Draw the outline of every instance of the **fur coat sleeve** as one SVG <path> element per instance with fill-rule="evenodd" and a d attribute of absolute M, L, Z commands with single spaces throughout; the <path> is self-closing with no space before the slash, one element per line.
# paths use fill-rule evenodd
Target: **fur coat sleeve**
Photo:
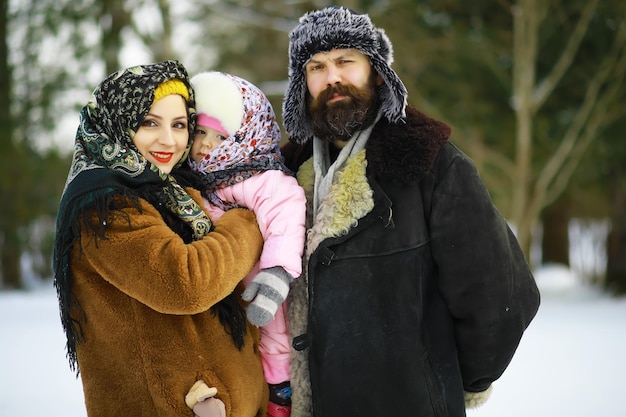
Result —
<path fill-rule="evenodd" d="M 232 292 L 239 281 L 249 272 L 258 256 L 262 243 L 261 236 L 255 224 L 255 214 L 246 210 L 235 210 L 223 216 L 215 225 L 215 230 L 202 240 L 186 244 L 164 223 L 160 220 L 160 216 L 154 207 L 145 204 L 140 214 L 133 208 L 126 209 L 130 222 L 118 221 L 108 225 L 108 239 L 98 241 L 97 245 L 83 245 L 82 249 L 92 268 L 117 289 L 158 312 L 170 314 L 195 314 L 206 310 Z M 128 257 L 120 258 L 119 253 L 126 253 Z M 148 275 L 151 279 L 136 279 Z"/>

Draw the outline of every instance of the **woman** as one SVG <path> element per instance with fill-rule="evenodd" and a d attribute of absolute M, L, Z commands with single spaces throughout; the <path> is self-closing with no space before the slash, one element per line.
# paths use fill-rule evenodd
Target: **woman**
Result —
<path fill-rule="evenodd" d="M 245 313 L 239 302 L 243 288 L 239 283 L 258 260 L 263 241 L 253 214 L 245 209 L 230 210 L 214 225 L 198 203 L 201 199 L 199 192 L 191 187 L 192 175 L 180 168 L 188 154 L 195 119 L 194 100 L 185 68 L 175 60 L 121 70 L 105 79 L 94 92 L 93 99 L 82 109 L 71 168 L 58 213 L 54 263 L 55 279 L 71 368 L 81 374 L 87 410 L 89 417 L 126 415 L 149 416 L 189 416 L 193 414 L 185 403 L 185 395 L 198 380 L 204 381 L 229 416 L 264 416 L 268 395 L 258 351 L 258 330 L 246 322 Z"/>

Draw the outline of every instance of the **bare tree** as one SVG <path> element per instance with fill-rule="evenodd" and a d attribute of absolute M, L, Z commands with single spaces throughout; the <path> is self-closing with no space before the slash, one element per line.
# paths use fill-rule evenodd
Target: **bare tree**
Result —
<path fill-rule="evenodd" d="M 138 13 L 129 6 L 130 1 L 125 1 L 125 12 L 127 20 L 123 22 L 125 26 L 129 26 L 144 46 L 146 46 L 151 53 L 153 61 L 162 61 L 172 59 L 180 59 L 180 54 L 177 52 L 173 42 L 173 35 L 175 26 L 185 26 L 188 22 L 176 22 L 172 13 L 172 7 L 170 0 L 144 0 L 139 2 L 138 6 L 151 9 L 155 18 L 152 30 L 148 30 L 142 27 L 140 21 L 146 19 L 146 12 Z M 119 6 L 124 10 L 124 5 Z M 158 25 L 154 25 L 157 21 Z"/>
<path fill-rule="evenodd" d="M 0 0 L 0 126 L 0 144 L 3 150 L 0 161 L 4 162 L 5 156 L 11 156 L 13 148 L 13 120 L 10 109 L 11 71 L 9 64 L 8 35 L 8 0 Z M 3 199 L 9 207 L 4 207 L 2 211 L 2 219 L 0 225 L 0 264 L 1 268 L 0 281 L 0 287 L 18 288 L 20 284 L 19 256 L 20 254 L 19 245 L 15 244 L 17 240 L 17 229 L 14 221 L 9 217 L 13 215 L 11 200 Z M 9 197 L 15 190 L 9 177 L 5 173 L 0 183 L 0 195 L 7 193 L 4 197 Z"/>
<path fill-rule="evenodd" d="M 512 106 L 516 117 L 516 140 L 515 169 L 511 173 L 513 192 L 511 221 L 517 226 L 519 240 L 526 253 L 529 253 L 533 231 L 542 209 L 552 203 L 562 194 L 586 150 L 608 124 L 615 122 L 616 113 L 610 110 L 616 105 L 626 72 L 626 24 L 622 21 L 615 30 L 611 47 L 587 82 L 583 99 L 577 105 L 575 115 L 559 141 L 559 145 L 550 158 L 540 167 L 535 166 L 533 145 L 537 135 L 534 125 L 534 121 L 545 102 L 555 90 L 573 63 L 598 4 L 599 0 L 590 0 L 581 12 L 577 23 L 564 48 L 545 77 L 537 81 L 538 51 L 541 25 L 546 19 L 549 3 L 537 0 L 521 0 L 512 8 L 514 33 L 513 52 L 514 57 Z"/>

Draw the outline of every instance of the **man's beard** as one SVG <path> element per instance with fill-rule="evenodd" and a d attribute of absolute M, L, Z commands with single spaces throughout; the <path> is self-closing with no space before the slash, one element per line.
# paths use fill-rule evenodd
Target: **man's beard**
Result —
<path fill-rule="evenodd" d="M 308 112 L 312 131 L 315 136 L 332 142 L 336 140 L 345 141 L 350 140 L 354 133 L 370 125 L 376 118 L 380 103 L 379 94 L 375 84 L 375 77 L 371 77 L 370 82 L 366 86 L 361 88 L 350 85 L 334 85 L 321 92 L 316 99 L 308 98 Z M 346 98 L 332 103 L 327 103 L 336 93 Z"/>

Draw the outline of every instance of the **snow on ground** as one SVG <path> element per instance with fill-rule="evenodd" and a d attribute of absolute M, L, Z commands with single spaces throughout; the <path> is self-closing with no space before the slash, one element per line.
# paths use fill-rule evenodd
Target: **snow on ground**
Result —
<path fill-rule="evenodd" d="M 580 280 L 564 268 L 553 266 L 537 270 L 536 278 L 542 292 L 542 304 L 536 318 L 530 325 L 510 366 L 494 386 L 492 397 L 483 407 L 468 412 L 468 417 L 622 417 L 626 416 L 626 402 L 623 398 L 621 382 L 626 374 L 626 361 L 622 358 L 626 348 L 626 298 L 615 299 L 579 284 Z M 65 355 L 65 340 L 60 323 L 55 293 L 51 287 L 24 293 L 10 292 L 0 293 L 0 406 L 0 417 L 30 417 L 34 416 L 63 417 L 86 417 L 80 380 L 75 378 L 69 369 Z"/>
<path fill-rule="evenodd" d="M 622 398 L 623 392 L 621 382 L 626 374 L 626 362 L 623 356 L 626 351 L 626 298 L 612 298 L 595 289 L 579 285 L 580 280 L 563 267 L 551 266 L 538 270 L 535 276 L 542 294 L 542 304 L 536 317 L 527 330 L 512 362 L 501 378 L 495 383 L 491 398 L 482 408 L 468 412 L 468 417 L 622 417 L 626 416 L 626 401 Z"/>

